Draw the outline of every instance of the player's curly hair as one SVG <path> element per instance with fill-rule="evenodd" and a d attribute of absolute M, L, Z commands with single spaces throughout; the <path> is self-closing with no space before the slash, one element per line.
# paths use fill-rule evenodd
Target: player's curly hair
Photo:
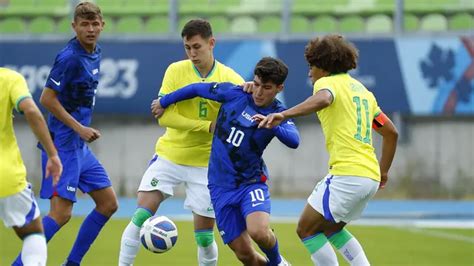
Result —
<path fill-rule="evenodd" d="M 102 20 L 102 13 L 100 8 L 95 4 L 91 2 L 81 2 L 75 7 L 74 16 L 74 20 L 75 22 L 79 18 L 90 20 L 94 20 L 98 18 Z"/>
<path fill-rule="evenodd" d="M 284 62 L 278 59 L 271 57 L 263 57 L 257 64 L 254 70 L 254 74 L 260 78 L 263 83 L 270 81 L 277 85 L 283 84 L 287 76 L 288 72 L 288 68 Z"/>
<path fill-rule="evenodd" d="M 306 60 L 310 66 L 316 66 L 316 67 L 333 74 L 338 73 L 345 73 L 357 67 L 358 51 L 356 47 L 350 42 L 346 40 L 342 35 L 332 34 L 315 38 L 309 41 L 305 48 L 305 56 Z"/>
<path fill-rule="evenodd" d="M 188 21 L 183 28 L 181 33 L 181 37 L 184 38 L 188 39 L 197 35 L 200 35 L 203 39 L 207 39 L 213 36 L 212 29 L 212 28 L 209 22 L 203 19 L 195 19 Z"/>

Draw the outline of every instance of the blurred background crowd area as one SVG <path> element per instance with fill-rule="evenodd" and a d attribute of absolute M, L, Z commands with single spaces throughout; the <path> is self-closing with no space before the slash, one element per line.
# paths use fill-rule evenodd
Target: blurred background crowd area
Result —
<path fill-rule="evenodd" d="M 215 34 L 305 34 L 315 32 L 368 33 L 380 34 L 457 31 L 470 31 L 474 22 L 474 2 L 470 0 L 304 0 L 95 0 L 103 11 L 107 26 L 104 33 L 113 34 L 165 35 L 176 33 L 190 18 L 199 17 L 208 19 L 212 23 Z M 78 1 L 72 0 L 0 0 L 0 33 L 7 34 L 63 34 L 70 33 L 71 11 Z"/>

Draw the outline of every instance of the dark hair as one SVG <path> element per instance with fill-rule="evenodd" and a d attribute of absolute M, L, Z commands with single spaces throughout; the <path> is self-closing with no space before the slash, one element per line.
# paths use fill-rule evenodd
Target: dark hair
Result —
<path fill-rule="evenodd" d="M 278 59 L 271 57 L 263 57 L 257 64 L 254 70 L 254 74 L 260 78 L 263 83 L 270 81 L 277 85 L 283 84 L 287 76 L 288 72 L 288 68 L 284 62 Z"/>
<path fill-rule="evenodd" d="M 102 14 L 100 8 L 95 4 L 91 2 L 80 2 L 75 8 L 74 17 L 74 21 L 76 21 L 78 17 L 79 18 L 90 20 L 94 20 L 98 18 L 102 20 Z"/>
<path fill-rule="evenodd" d="M 310 66 L 315 66 L 323 70 L 333 74 L 340 73 L 345 73 L 357 67 L 358 51 L 356 47 L 342 36 L 332 34 L 334 35 L 327 35 L 322 37 L 318 37 L 309 41 L 305 48 L 305 56 L 306 60 Z"/>
<path fill-rule="evenodd" d="M 181 33 L 181 37 L 184 38 L 188 39 L 193 37 L 197 35 L 200 35 L 203 39 L 207 39 L 213 36 L 211 26 L 209 22 L 203 19 L 194 19 L 189 21 L 188 21 L 183 28 L 182 32 Z"/>

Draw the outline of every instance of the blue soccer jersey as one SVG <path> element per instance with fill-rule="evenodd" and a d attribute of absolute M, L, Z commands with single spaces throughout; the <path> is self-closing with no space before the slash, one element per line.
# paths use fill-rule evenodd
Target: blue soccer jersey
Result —
<path fill-rule="evenodd" d="M 68 43 L 64 49 L 60 51 L 55 60 L 54 65 L 48 77 L 45 87 L 52 89 L 58 93 L 57 97 L 62 106 L 80 123 L 85 126 L 89 126 L 91 122 L 92 114 L 99 77 L 101 54 L 101 50 L 98 44 L 92 53 L 88 53 L 80 44 L 76 38 L 72 38 Z M 84 142 L 77 133 L 50 114 L 48 118 L 48 126 L 56 146 L 60 150 L 71 150 L 79 148 L 83 146 Z"/>
<path fill-rule="evenodd" d="M 263 151 L 275 135 L 283 143 L 289 147 L 296 148 L 299 143 L 299 134 L 293 122 L 289 120 L 272 129 L 257 129 L 258 123 L 252 119 L 252 116 L 259 113 L 265 115 L 276 112 L 280 112 L 285 109 L 281 102 L 276 100 L 266 107 L 259 107 L 255 105 L 251 94 L 243 92 L 242 87 L 229 83 L 196 83 L 185 87 L 161 98 L 160 102 L 162 106 L 166 107 L 173 103 L 198 96 L 217 101 L 222 103 L 219 112 L 213 139 L 208 172 L 209 186 L 217 186 L 227 188 L 235 188 L 241 185 L 256 183 L 264 183 L 268 177 L 268 172 L 262 157 Z"/>

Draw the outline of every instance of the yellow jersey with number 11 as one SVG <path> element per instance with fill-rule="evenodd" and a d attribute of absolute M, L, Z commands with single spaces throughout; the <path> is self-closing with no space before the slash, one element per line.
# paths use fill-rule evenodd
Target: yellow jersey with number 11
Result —
<path fill-rule="evenodd" d="M 329 155 L 329 173 L 335 175 L 346 175 L 368 177 L 380 182 L 380 170 L 372 142 L 372 122 L 375 117 L 381 111 L 374 96 L 366 87 L 346 73 L 342 73 L 320 78 L 314 85 L 314 93 L 326 89 L 333 95 L 333 102 L 327 107 L 317 112 L 326 141 L 326 145 Z"/>

